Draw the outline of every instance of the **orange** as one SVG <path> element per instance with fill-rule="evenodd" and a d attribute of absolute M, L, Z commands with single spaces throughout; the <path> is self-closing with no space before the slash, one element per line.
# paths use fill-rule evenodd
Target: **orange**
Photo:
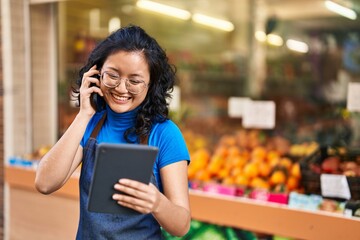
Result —
<path fill-rule="evenodd" d="M 257 177 L 253 179 L 252 179 L 250 183 L 250 186 L 255 189 L 269 189 L 270 187 L 268 183 L 268 182 L 261 178 Z"/>
<path fill-rule="evenodd" d="M 279 165 L 285 167 L 289 172 L 292 166 L 292 161 L 288 158 L 284 157 L 280 159 Z"/>
<path fill-rule="evenodd" d="M 248 176 L 247 178 L 245 175 L 239 175 L 235 177 L 235 184 L 243 186 L 248 186 L 249 182 Z"/>
<path fill-rule="evenodd" d="M 254 159 L 263 160 L 265 159 L 267 154 L 267 149 L 266 151 L 265 147 L 261 146 L 257 146 L 252 150 L 251 154 L 251 158 Z"/>
<path fill-rule="evenodd" d="M 204 148 L 201 148 L 194 152 L 191 156 L 191 163 L 189 166 L 189 168 L 193 168 L 196 170 L 204 169 L 207 166 L 210 159 L 210 154 L 208 150 Z"/>
<path fill-rule="evenodd" d="M 224 162 L 223 158 L 219 155 L 213 155 L 207 169 L 208 169 L 208 170 L 210 174 L 214 174 L 218 173 L 223 166 Z"/>
<path fill-rule="evenodd" d="M 209 172 L 205 170 L 201 170 L 197 172 L 195 176 L 196 179 L 202 181 L 209 181 L 211 178 L 211 176 Z"/>
<path fill-rule="evenodd" d="M 231 135 L 223 135 L 220 140 L 219 142 L 221 145 L 228 146 L 232 146 L 236 145 L 236 137 Z"/>
<path fill-rule="evenodd" d="M 254 163 L 251 162 L 246 164 L 243 170 L 243 174 L 249 178 L 253 178 L 258 176 L 259 171 L 257 165 Z"/>
<path fill-rule="evenodd" d="M 232 146 L 228 148 L 228 156 L 231 157 L 239 156 L 240 155 L 240 151 L 239 147 L 235 146 Z"/>
<path fill-rule="evenodd" d="M 246 158 L 242 156 L 237 156 L 233 158 L 232 161 L 232 167 L 234 167 L 243 168 L 243 167 L 247 162 Z"/>
<path fill-rule="evenodd" d="M 286 176 L 284 172 L 280 170 L 277 170 L 273 172 L 270 178 L 270 184 L 273 185 L 284 184 L 286 181 Z"/>
<path fill-rule="evenodd" d="M 263 162 L 258 165 L 259 175 L 262 177 L 268 177 L 272 169 L 270 165 L 268 163 L 264 162 Z"/>
<path fill-rule="evenodd" d="M 297 161 L 297 163 L 294 163 L 290 171 L 290 175 L 298 179 L 302 178 L 301 177 L 301 172 L 300 165 Z"/>
<path fill-rule="evenodd" d="M 228 148 L 225 146 L 222 145 L 218 146 L 215 150 L 214 155 L 216 155 L 220 156 L 224 158 L 226 158 L 228 154 Z"/>
<path fill-rule="evenodd" d="M 229 169 L 224 168 L 220 170 L 217 174 L 217 176 L 221 179 L 223 179 L 229 176 L 230 175 L 229 170 Z"/>
<path fill-rule="evenodd" d="M 280 159 L 280 153 L 278 151 L 274 150 L 269 150 L 271 151 L 268 151 L 266 158 L 268 162 L 270 162 L 274 160 L 275 159 Z"/>
<path fill-rule="evenodd" d="M 222 181 L 222 184 L 227 185 L 233 185 L 235 183 L 234 178 L 227 176 L 229 177 L 225 177 Z"/>
<path fill-rule="evenodd" d="M 196 174 L 196 170 L 194 168 L 190 168 L 189 166 L 188 171 L 188 177 L 190 180 L 194 178 Z"/>
<path fill-rule="evenodd" d="M 235 177 L 239 176 L 242 172 L 242 168 L 236 167 L 232 169 L 231 170 L 231 176 Z"/>
<path fill-rule="evenodd" d="M 270 158 L 272 159 L 268 159 L 268 162 L 269 164 L 272 168 L 279 164 L 280 160 L 280 158 Z"/>
<path fill-rule="evenodd" d="M 286 184 L 288 191 L 292 191 L 297 189 L 299 186 L 299 179 L 293 176 L 290 176 L 288 179 Z"/>
<path fill-rule="evenodd" d="M 250 152 L 247 150 L 245 150 L 241 152 L 241 156 L 245 158 L 247 161 L 250 160 Z"/>

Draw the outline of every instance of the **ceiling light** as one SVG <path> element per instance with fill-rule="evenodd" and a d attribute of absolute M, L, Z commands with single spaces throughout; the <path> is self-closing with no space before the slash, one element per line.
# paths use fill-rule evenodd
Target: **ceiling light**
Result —
<path fill-rule="evenodd" d="M 283 44 L 283 40 L 279 35 L 273 34 L 268 34 L 267 37 L 267 42 L 272 45 L 277 46 L 282 46 Z"/>
<path fill-rule="evenodd" d="M 334 2 L 330 1 L 325 1 L 325 6 L 330 10 L 336 13 L 352 20 L 355 20 L 357 17 L 357 15 L 355 11 L 349 8 L 347 8 Z"/>
<path fill-rule="evenodd" d="M 151 1 L 145 0 L 138 0 L 136 4 L 137 7 L 147 10 L 162 14 L 177 18 L 184 20 L 186 20 L 190 19 L 191 15 L 192 14 L 188 11 L 170 6 Z"/>
<path fill-rule="evenodd" d="M 110 19 L 108 23 L 108 32 L 111 33 L 121 27 L 121 22 L 120 18 L 116 17 L 114 17 Z"/>
<path fill-rule="evenodd" d="M 267 38 L 266 33 L 262 31 L 256 31 L 255 33 L 255 37 L 258 41 L 263 42 L 265 42 Z"/>
<path fill-rule="evenodd" d="M 307 53 L 309 49 L 307 44 L 304 42 L 296 40 L 290 39 L 286 41 L 286 45 L 290 50 L 302 53 Z"/>
<path fill-rule="evenodd" d="M 214 28 L 220 29 L 221 30 L 230 32 L 234 30 L 234 26 L 231 22 L 224 20 L 200 14 L 197 13 L 193 15 L 192 20 L 197 23 L 208 26 Z"/>

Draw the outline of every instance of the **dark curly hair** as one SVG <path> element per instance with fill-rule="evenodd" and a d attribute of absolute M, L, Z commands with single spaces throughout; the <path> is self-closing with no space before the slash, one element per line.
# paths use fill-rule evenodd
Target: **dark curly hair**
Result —
<path fill-rule="evenodd" d="M 108 56 L 120 51 L 132 52 L 135 51 L 141 51 L 144 55 L 149 67 L 150 73 L 150 83 L 147 95 L 143 102 L 140 106 L 136 118 L 134 127 L 126 130 L 124 136 L 128 142 L 132 142 L 129 136 L 133 134 L 137 135 L 137 140 L 147 137 L 150 133 L 152 123 L 165 121 L 168 117 L 169 113 L 167 98 L 171 98 L 170 92 L 172 92 L 176 77 L 175 76 L 176 70 L 175 66 L 169 63 L 168 58 L 165 52 L 154 38 L 148 35 L 140 26 L 130 25 L 121 28 L 111 34 L 97 45 L 90 54 L 86 64 L 79 70 L 79 78 L 77 79 L 75 88 L 73 88 L 74 93 L 78 95 L 78 101 L 80 101 L 79 90 L 82 80 L 83 74 L 89 70 L 92 66 L 96 65 L 97 69 L 101 69 Z"/>

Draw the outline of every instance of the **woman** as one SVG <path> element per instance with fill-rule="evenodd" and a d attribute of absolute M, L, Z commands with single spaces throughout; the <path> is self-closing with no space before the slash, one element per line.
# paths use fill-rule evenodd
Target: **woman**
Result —
<path fill-rule="evenodd" d="M 91 53 L 87 63 L 80 71 L 80 77 L 77 82 L 80 106 L 80 110 L 72 123 L 60 139 L 41 160 L 36 174 L 35 185 L 39 192 L 49 194 L 61 188 L 81 163 L 80 188 L 80 216 L 77 239 L 161 239 L 161 234 L 160 226 L 169 233 L 176 236 L 183 236 L 188 232 L 191 220 L 188 193 L 187 168 L 190 158 L 185 142 L 179 129 L 168 117 L 168 106 L 166 101 L 172 91 L 175 79 L 175 71 L 169 63 L 165 52 L 158 44 L 156 40 L 151 37 L 141 28 L 137 26 L 128 26 L 120 29 L 101 42 Z M 135 210 L 141 214 L 133 216 L 126 216 L 115 214 L 94 213 L 87 210 L 87 204 L 90 184 L 93 171 L 94 152 L 97 144 L 102 142 L 138 144 L 143 143 L 160 148 L 153 170 L 154 175 L 149 185 L 128 179 L 121 179 L 113 188 L 126 194 L 115 193 L 112 197 L 118 204 Z"/>

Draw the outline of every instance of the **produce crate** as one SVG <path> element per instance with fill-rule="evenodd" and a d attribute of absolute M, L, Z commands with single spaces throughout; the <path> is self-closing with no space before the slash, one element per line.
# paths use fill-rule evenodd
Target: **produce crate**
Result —
<path fill-rule="evenodd" d="M 320 147 L 310 155 L 304 158 L 300 161 L 301 175 L 301 183 L 303 187 L 306 194 L 314 194 L 321 195 L 321 174 L 325 173 L 321 171 L 321 166 L 323 162 L 327 157 L 332 156 L 336 156 L 340 158 L 340 163 L 353 161 L 359 164 L 360 154 L 360 149 L 347 148 L 341 147 L 342 148 L 332 147 Z M 352 200 L 360 200 L 360 178 L 357 174 L 357 176 L 347 176 L 346 179 L 347 179 Z M 344 199 L 334 197 L 334 199 L 341 200 L 346 200 Z"/>

